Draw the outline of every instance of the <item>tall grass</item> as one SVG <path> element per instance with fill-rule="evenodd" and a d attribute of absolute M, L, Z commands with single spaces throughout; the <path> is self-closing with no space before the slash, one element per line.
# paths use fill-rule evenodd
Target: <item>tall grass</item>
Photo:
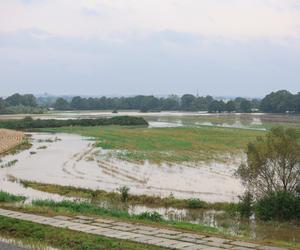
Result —
<path fill-rule="evenodd" d="M 22 201 L 26 199 L 26 197 L 17 195 L 13 195 L 6 192 L 0 190 L 0 202 L 17 202 Z"/>

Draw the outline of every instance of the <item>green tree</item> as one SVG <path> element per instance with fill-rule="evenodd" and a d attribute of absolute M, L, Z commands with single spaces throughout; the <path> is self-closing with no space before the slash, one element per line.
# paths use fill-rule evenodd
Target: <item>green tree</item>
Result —
<path fill-rule="evenodd" d="M 183 110 L 187 111 L 191 111 L 192 109 L 193 102 L 195 101 L 195 96 L 190 94 L 186 94 L 182 96 L 181 99 L 181 106 Z"/>
<path fill-rule="evenodd" d="M 300 143 L 299 145 L 300 135 L 298 130 L 290 128 L 286 129 L 281 127 L 272 128 L 265 137 L 258 137 L 256 141 L 248 145 L 247 154 L 247 162 L 240 166 L 237 172 L 247 187 L 254 192 L 257 197 L 261 197 L 269 193 L 281 191 L 297 194 L 297 188 L 299 187 L 300 179 Z"/>
<path fill-rule="evenodd" d="M 220 112 L 220 105 L 219 101 L 215 100 L 211 102 L 208 108 L 208 111 L 211 112 L 209 113 Z"/>
<path fill-rule="evenodd" d="M 263 98 L 262 102 L 261 103 L 261 110 L 265 112 L 282 113 L 284 113 L 288 111 L 294 111 L 295 107 L 294 102 L 293 104 L 294 96 L 288 91 L 284 90 L 280 90 L 280 91 L 270 93 L 270 94 Z"/>
<path fill-rule="evenodd" d="M 240 111 L 244 113 L 250 113 L 251 111 L 251 102 L 245 99 L 241 101 L 240 106 Z"/>
<path fill-rule="evenodd" d="M 231 100 L 227 102 L 225 108 L 226 111 L 231 112 L 236 111 L 236 109 L 235 102 Z"/>
<path fill-rule="evenodd" d="M 2 99 L 4 98 L 0 98 L 0 113 L 3 113 L 1 114 L 5 113 L 5 108 L 6 104 L 4 100 Z"/>
<path fill-rule="evenodd" d="M 297 95 L 295 95 L 294 100 L 295 111 L 298 113 L 300 113 L 300 93 L 299 91 Z"/>
<path fill-rule="evenodd" d="M 58 98 L 55 103 L 54 106 L 55 109 L 58 110 L 68 110 L 70 107 L 69 103 L 63 98 Z"/>

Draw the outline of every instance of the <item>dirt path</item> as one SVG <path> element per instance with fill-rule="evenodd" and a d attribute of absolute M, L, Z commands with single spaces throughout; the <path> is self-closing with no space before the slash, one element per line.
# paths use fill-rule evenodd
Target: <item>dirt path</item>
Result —
<path fill-rule="evenodd" d="M 2 209 L 0 209 L 0 215 L 13 218 L 61 228 L 65 228 L 76 231 L 119 239 L 129 240 L 140 243 L 153 245 L 170 248 L 171 249 L 182 249 L 191 250 L 204 249 L 208 250 L 221 249 L 248 250 L 285 250 L 285 249 L 247 242 L 231 240 L 223 238 L 191 233 L 187 233 L 177 230 L 172 230 L 159 228 L 137 224 L 127 223 L 113 219 L 93 218 L 94 217 L 78 216 L 73 218 L 64 216 L 48 217 L 25 213 L 18 212 Z"/>

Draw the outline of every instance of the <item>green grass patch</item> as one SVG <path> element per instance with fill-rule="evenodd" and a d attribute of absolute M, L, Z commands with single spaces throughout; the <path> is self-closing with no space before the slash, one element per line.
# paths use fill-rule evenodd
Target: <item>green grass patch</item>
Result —
<path fill-rule="evenodd" d="M 0 202 L 17 202 L 22 201 L 26 199 L 27 198 L 23 196 L 13 195 L 3 191 L 0 191 Z"/>
<path fill-rule="evenodd" d="M 57 248 L 62 249 L 87 250 L 110 249 L 126 250 L 127 249 L 141 249 L 152 250 L 165 249 L 158 247 L 152 246 L 121 240 L 113 239 L 105 237 L 73 231 L 34 223 L 0 216 L 0 235 L 8 237 L 12 237 L 16 239 L 26 239 L 26 241 L 30 241 L 32 243 L 41 243 Z"/>
<path fill-rule="evenodd" d="M 114 126 L 106 126 L 102 127 L 68 127 L 43 130 L 50 132 L 59 132 L 74 133 L 89 137 L 95 138 L 97 146 L 107 149 L 113 149 L 122 150 L 122 152 L 117 154 L 118 158 L 125 160 L 141 162 L 147 160 L 157 163 L 164 162 L 194 162 L 216 160 L 226 162 L 230 155 L 236 154 L 241 152 L 245 149 L 247 144 L 252 141 L 258 136 L 265 135 L 264 131 L 240 129 L 211 127 L 206 126 L 194 127 L 168 128 L 138 128 Z"/>

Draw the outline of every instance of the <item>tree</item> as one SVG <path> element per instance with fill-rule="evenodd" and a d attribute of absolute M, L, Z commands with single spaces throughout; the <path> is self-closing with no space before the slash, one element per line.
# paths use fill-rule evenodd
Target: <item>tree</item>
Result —
<path fill-rule="evenodd" d="M 70 106 L 68 102 L 63 98 L 58 98 L 55 103 L 54 106 L 55 109 L 58 110 L 66 110 L 70 108 Z"/>
<path fill-rule="evenodd" d="M 37 105 L 36 97 L 31 94 L 21 95 L 17 93 L 9 97 L 5 100 L 9 106 L 14 106 L 24 105 L 22 106 L 36 107 Z"/>
<path fill-rule="evenodd" d="M 251 111 L 251 102 L 245 99 L 241 101 L 240 106 L 240 111 L 244 113 L 250 113 Z"/>
<path fill-rule="evenodd" d="M 192 108 L 193 110 L 200 111 L 206 111 L 208 110 L 208 106 L 207 101 L 205 97 L 196 97 L 194 101 L 193 100 Z"/>
<path fill-rule="evenodd" d="M 36 107 L 37 105 L 37 101 L 34 95 L 30 94 L 25 94 L 27 95 L 23 95 L 21 98 L 21 104 L 25 106 Z"/>
<path fill-rule="evenodd" d="M 226 111 L 231 112 L 235 111 L 236 109 L 235 102 L 231 100 L 227 102 L 225 108 Z"/>
<path fill-rule="evenodd" d="M 220 105 L 219 101 L 215 100 L 211 102 L 208 108 L 208 111 L 211 112 L 209 113 L 220 112 Z"/>
<path fill-rule="evenodd" d="M 81 98 L 80 96 L 77 96 L 73 98 L 70 105 L 72 109 L 86 109 L 87 107 L 87 102 L 85 98 Z"/>
<path fill-rule="evenodd" d="M 262 197 L 269 193 L 272 193 L 281 191 L 289 193 L 297 194 L 297 189 L 299 188 L 300 178 L 300 143 L 299 145 L 300 135 L 298 130 L 289 128 L 287 129 L 280 127 L 272 128 L 265 137 L 258 137 L 256 141 L 248 145 L 247 154 L 247 162 L 241 165 L 238 170 L 237 173 L 249 189 L 252 190 L 257 197 Z"/>
<path fill-rule="evenodd" d="M 261 106 L 262 111 L 267 112 L 280 113 L 284 113 L 288 111 L 294 111 L 294 103 L 293 105 L 294 96 L 289 91 L 283 90 L 279 90 L 281 91 L 273 92 L 262 99 Z"/>
<path fill-rule="evenodd" d="M 191 111 L 192 109 L 192 105 L 195 100 L 195 96 L 190 94 L 186 94 L 182 96 L 181 99 L 181 106 L 183 110 L 187 111 Z"/>
<path fill-rule="evenodd" d="M 5 99 L 6 103 L 11 106 L 16 106 L 21 105 L 22 101 L 22 96 L 20 94 L 16 93 L 17 94 L 14 94 Z"/>
<path fill-rule="evenodd" d="M 297 95 L 295 95 L 294 100 L 295 111 L 298 113 L 300 113 L 300 93 L 299 91 Z"/>
<path fill-rule="evenodd" d="M 4 113 L 5 111 L 5 105 L 6 107 L 5 102 L 1 97 L 0 100 L 0 113 Z"/>
<path fill-rule="evenodd" d="M 179 105 L 178 100 L 174 99 L 176 98 L 169 97 L 167 98 L 162 98 L 161 101 L 162 106 L 162 110 L 178 110 Z"/>

